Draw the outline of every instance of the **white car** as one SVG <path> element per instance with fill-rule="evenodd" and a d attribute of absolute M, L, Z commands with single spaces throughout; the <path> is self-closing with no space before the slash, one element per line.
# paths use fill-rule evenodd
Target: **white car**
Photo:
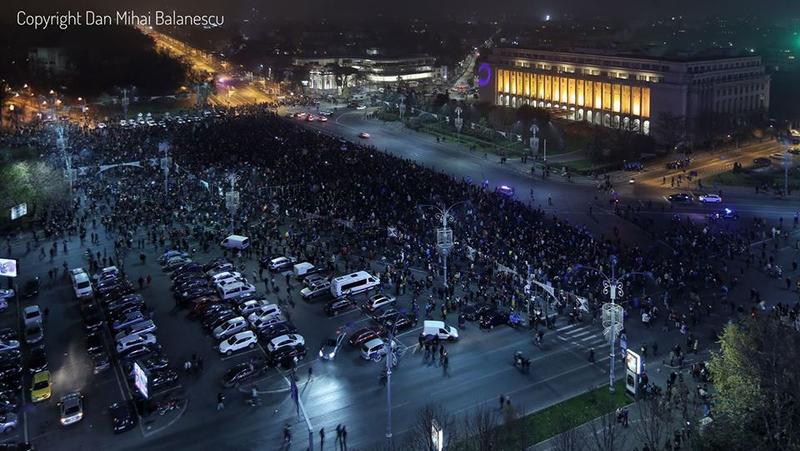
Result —
<path fill-rule="evenodd" d="M 131 349 L 143 345 L 151 345 L 157 342 L 156 336 L 151 333 L 143 333 L 145 334 L 130 335 L 117 342 L 116 348 L 117 354 L 122 354 Z"/>
<path fill-rule="evenodd" d="M 229 272 L 231 271 L 225 271 L 220 273 L 215 274 L 210 277 L 212 283 L 216 283 L 224 280 L 242 278 L 242 274 L 237 271 Z"/>
<path fill-rule="evenodd" d="M 245 320 L 242 316 L 238 316 L 230 319 L 226 321 L 217 327 L 213 331 L 213 337 L 219 340 L 225 338 L 242 331 L 248 326 Z"/>
<path fill-rule="evenodd" d="M 27 326 L 35 322 L 42 323 L 42 314 L 40 309 L 38 305 L 31 305 L 23 308 L 23 315 L 24 325 Z"/>
<path fill-rule="evenodd" d="M 722 199 L 719 195 L 715 194 L 706 194 L 704 195 L 700 195 L 698 198 L 700 202 L 705 203 L 721 203 Z"/>
<path fill-rule="evenodd" d="M 369 312 L 374 312 L 384 307 L 395 304 L 396 300 L 393 296 L 382 294 L 377 294 L 372 296 L 366 301 L 363 308 Z"/>
<path fill-rule="evenodd" d="M 248 300 L 238 306 L 239 311 L 242 316 L 249 317 L 250 314 L 258 310 L 262 307 L 265 307 L 272 304 L 265 300 Z"/>
<path fill-rule="evenodd" d="M 268 304 L 258 308 L 249 315 L 248 316 L 248 322 L 252 323 L 260 319 L 266 319 L 272 317 L 277 316 L 281 314 L 280 308 L 274 304 Z"/>
<path fill-rule="evenodd" d="M 361 348 L 361 355 L 363 359 L 368 360 L 378 360 L 383 357 L 386 353 L 386 340 L 381 338 L 374 338 L 364 343 Z M 393 349 L 397 344 L 393 341 L 392 345 Z"/>
<path fill-rule="evenodd" d="M 0 289 L 0 300 L 4 300 L 13 298 L 15 295 L 15 291 L 12 289 Z"/>
<path fill-rule="evenodd" d="M 370 134 L 366 132 L 363 132 L 359 133 L 358 137 L 364 139 L 368 139 L 370 138 Z"/>
<path fill-rule="evenodd" d="M 269 353 L 273 353 L 278 350 L 283 348 L 290 347 L 304 346 L 304 339 L 301 335 L 295 334 L 287 334 L 275 338 L 271 340 L 267 346 L 267 350 Z"/>
<path fill-rule="evenodd" d="M 255 333 L 250 330 L 246 330 L 231 336 L 220 343 L 219 347 L 219 351 L 221 354 L 230 355 L 234 352 L 245 348 L 249 348 L 251 349 L 255 347 L 257 343 L 257 339 Z"/>

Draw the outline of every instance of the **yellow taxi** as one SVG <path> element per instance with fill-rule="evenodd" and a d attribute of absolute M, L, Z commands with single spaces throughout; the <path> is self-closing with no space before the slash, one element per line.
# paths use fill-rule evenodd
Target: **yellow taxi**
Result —
<path fill-rule="evenodd" d="M 34 374 L 31 384 L 31 399 L 33 403 L 44 401 L 51 397 L 51 375 L 49 371 L 41 371 Z"/>

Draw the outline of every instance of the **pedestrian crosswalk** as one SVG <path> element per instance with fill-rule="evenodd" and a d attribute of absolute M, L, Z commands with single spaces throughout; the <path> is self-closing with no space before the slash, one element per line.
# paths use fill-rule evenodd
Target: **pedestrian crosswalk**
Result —
<path fill-rule="evenodd" d="M 609 344 L 602 331 L 597 325 L 575 323 L 577 324 L 569 324 L 557 327 L 555 331 L 557 340 L 579 347 L 588 349 L 591 348 L 597 348 Z"/>

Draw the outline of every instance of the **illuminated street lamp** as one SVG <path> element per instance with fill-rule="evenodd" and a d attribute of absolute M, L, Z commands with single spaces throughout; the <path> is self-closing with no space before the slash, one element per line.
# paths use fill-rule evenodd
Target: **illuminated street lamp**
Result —
<path fill-rule="evenodd" d="M 444 288 L 448 289 L 447 268 L 447 257 L 454 244 L 453 231 L 448 225 L 448 220 L 452 218 L 451 211 L 457 206 L 467 203 L 467 201 L 459 201 L 446 208 L 442 208 L 434 205 L 419 205 L 423 208 L 433 208 L 436 212 L 436 218 L 441 220 L 441 227 L 436 229 L 437 248 L 442 256 L 442 261 L 444 281 Z"/>
<path fill-rule="evenodd" d="M 573 271 L 585 270 L 596 273 L 603 278 L 603 293 L 609 295 L 610 302 L 603 305 L 603 324 L 605 328 L 605 332 L 608 336 L 610 348 L 609 390 L 612 394 L 615 390 L 615 361 L 616 353 L 615 349 L 617 336 L 623 328 L 624 312 L 622 306 L 616 303 L 617 299 L 623 296 L 623 280 L 628 277 L 636 275 L 642 275 L 652 279 L 652 274 L 648 272 L 630 272 L 618 278 L 616 274 L 616 267 L 618 260 L 616 256 L 612 255 L 610 259 L 611 267 L 611 277 L 609 277 L 601 270 L 597 268 L 577 264 Z"/>

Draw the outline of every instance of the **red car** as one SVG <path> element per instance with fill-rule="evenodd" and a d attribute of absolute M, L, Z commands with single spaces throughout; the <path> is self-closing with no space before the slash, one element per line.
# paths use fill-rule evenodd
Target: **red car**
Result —
<path fill-rule="evenodd" d="M 386 332 L 384 328 L 380 326 L 376 325 L 366 327 L 362 328 L 352 333 L 349 339 L 350 345 L 356 348 L 360 347 L 364 343 L 370 340 L 377 338 L 383 337 Z"/>

